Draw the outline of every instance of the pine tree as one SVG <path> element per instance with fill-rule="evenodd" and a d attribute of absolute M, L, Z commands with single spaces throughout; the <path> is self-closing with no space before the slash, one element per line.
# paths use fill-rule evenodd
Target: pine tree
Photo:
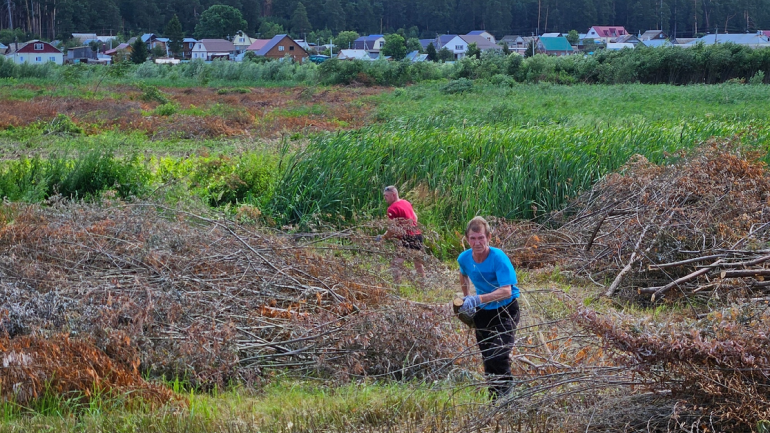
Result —
<path fill-rule="evenodd" d="M 438 60 L 437 52 L 433 43 L 434 42 L 430 42 L 427 47 L 426 50 L 427 56 L 427 60 L 432 61 L 434 62 Z"/>
<path fill-rule="evenodd" d="M 148 57 L 148 51 L 146 45 L 142 40 L 141 37 L 137 37 L 135 42 L 132 45 L 132 49 L 130 58 L 133 63 L 138 64 L 144 63 Z"/>
<path fill-rule="evenodd" d="M 176 14 L 175 14 L 167 24 L 164 30 L 165 35 L 169 40 L 168 44 L 169 50 L 174 57 L 181 57 L 183 53 L 183 45 L 184 33 L 180 22 Z"/>
<path fill-rule="evenodd" d="M 336 33 L 343 30 L 345 27 L 345 12 L 340 4 L 339 0 L 327 0 L 324 7 L 324 11 L 326 27 Z"/>
<path fill-rule="evenodd" d="M 292 16 L 291 22 L 292 32 L 296 35 L 302 37 L 302 35 L 310 31 L 311 29 L 311 25 L 308 18 L 307 11 L 305 7 L 302 2 L 299 2 L 296 7 Z"/>

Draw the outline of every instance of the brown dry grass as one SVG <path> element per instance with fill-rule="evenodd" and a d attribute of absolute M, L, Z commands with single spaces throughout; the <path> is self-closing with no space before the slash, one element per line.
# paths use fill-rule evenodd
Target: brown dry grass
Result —
<path fill-rule="evenodd" d="M 25 126 L 35 122 L 49 122 L 60 113 L 70 117 L 89 134 L 95 134 L 104 129 L 117 129 L 123 131 L 141 131 L 154 138 L 209 138 L 243 136 L 257 136 L 265 138 L 274 138 L 286 133 L 308 133 L 362 127 L 365 123 L 372 106 L 364 98 L 384 92 L 384 88 L 352 88 L 338 87 L 326 88 L 318 92 L 310 88 L 254 88 L 243 94 L 218 94 L 215 88 L 180 89 L 176 88 L 159 89 L 182 110 L 188 109 L 213 110 L 219 114 L 196 116 L 177 114 L 170 116 L 149 116 L 142 114 L 151 112 L 160 104 L 141 100 L 142 93 L 131 87 L 122 86 L 111 89 L 112 96 L 100 99 L 87 98 L 38 96 L 30 100 L 0 100 L 0 129 Z M 295 114 L 287 115 L 287 111 L 297 110 L 314 105 L 320 107 L 315 114 Z"/>

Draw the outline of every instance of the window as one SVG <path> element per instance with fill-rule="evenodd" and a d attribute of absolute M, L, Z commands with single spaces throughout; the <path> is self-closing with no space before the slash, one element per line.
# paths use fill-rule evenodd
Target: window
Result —
<path fill-rule="evenodd" d="M 283 46 L 279 46 L 278 49 L 280 51 L 284 51 L 285 49 L 285 47 Z"/>
<path fill-rule="evenodd" d="M 239 40 L 241 44 L 242 43 L 244 42 L 244 38 L 240 38 Z"/>
<path fill-rule="evenodd" d="M 43 50 L 44 48 L 44 44 L 40 43 L 35 43 L 34 46 L 34 50 Z"/>
<path fill-rule="evenodd" d="M 40 62 L 42 62 L 42 58 L 41 56 L 37 56 L 36 58 L 35 56 L 35 61 L 39 63 Z"/>
<path fill-rule="evenodd" d="M 19 63 L 23 63 L 25 60 L 23 56 L 20 56 L 19 59 Z"/>
<path fill-rule="evenodd" d="M 189 43 L 189 49 L 193 50 L 191 49 L 193 49 L 194 43 Z"/>
<path fill-rule="evenodd" d="M 293 46 L 289 46 L 289 50 L 292 51 L 293 51 L 295 47 Z"/>
<path fill-rule="evenodd" d="M 461 51 L 465 49 L 464 48 L 463 45 L 456 45 L 455 48 L 455 50 Z"/>
<path fill-rule="evenodd" d="M 52 57 L 49 57 L 49 61 L 52 62 L 56 62 L 56 60 L 54 56 L 50 56 Z"/>

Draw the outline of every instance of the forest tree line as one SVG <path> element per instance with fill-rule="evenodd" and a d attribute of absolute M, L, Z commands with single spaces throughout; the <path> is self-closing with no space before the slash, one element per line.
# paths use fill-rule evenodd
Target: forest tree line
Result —
<path fill-rule="evenodd" d="M 567 32 L 573 28 L 584 34 L 592 25 L 622 25 L 631 33 L 654 29 L 662 29 L 672 36 L 685 37 L 714 32 L 744 33 L 770 28 L 770 0 L 448 0 L 0 0 L 0 31 L 13 28 L 29 37 L 41 37 L 45 39 L 69 39 L 72 32 L 132 35 L 151 32 L 161 34 L 174 15 L 178 16 L 185 34 L 192 35 L 203 11 L 214 5 L 221 4 L 232 6 L 240 11 L 246 23 L 245 31 L 252 36 L 263 37 L 282 31 L 311 40 L 350 29 L 361 34 L 396 32 L 400 28 L 413 37 L 431 38 L 444 33 L 463 33 L 478 29 L 486 30 L 499 38 L 507 34 L 531 35 L 547 32 Z"/>

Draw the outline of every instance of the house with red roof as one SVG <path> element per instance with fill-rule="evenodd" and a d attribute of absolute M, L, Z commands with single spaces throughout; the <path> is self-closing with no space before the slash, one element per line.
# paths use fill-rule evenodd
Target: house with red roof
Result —
<path fill-rule="evenodd" d="M 49 43 L 38 40 L 34 40 L 24 43 L 11 43 L 8 51 L 5 57 L 18 64 L 26 63 L 31 64 L 43 64 L 51 62 L 59 65 L 63 65 L 63 53 L 58 49 Z"/>
<path fill-rule="evenodd" d="M 614 42 L 616 38 L 629 34 L 623 26 L 594 26 L 589 29 L 585 39 L 593 39 L 597 42 L 604 43 Z"/>

